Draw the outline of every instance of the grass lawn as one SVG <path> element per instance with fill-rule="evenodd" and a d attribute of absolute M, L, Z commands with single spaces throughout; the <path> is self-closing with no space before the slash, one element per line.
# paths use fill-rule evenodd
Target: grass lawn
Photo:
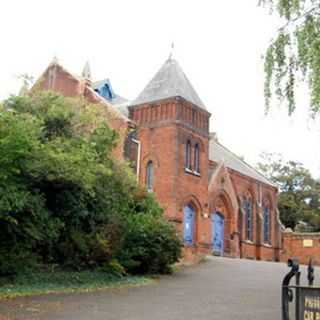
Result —
<path fill-rule="evenodd" d="M 148 284 L 152 282 L 152 278 L 139 276 L 116 277 L 103 272 L 91 271 L 74 272 L 58 271 L 53 272 L 45 272 L 31 273 L 19 276 L 14 279 L 0 279 L 0 299 L 11 298 L 22 296 L 36 295 L 54 293 L 88 292 L 110 288 L 119 288 L 129 286 L 136 286 Z"/>

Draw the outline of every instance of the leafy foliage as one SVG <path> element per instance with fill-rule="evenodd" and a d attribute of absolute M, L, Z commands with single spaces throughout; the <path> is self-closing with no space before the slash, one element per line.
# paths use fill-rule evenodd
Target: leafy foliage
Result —
<path fill-rule="evenodd" d="M 124 244 L 120 255 L 120 259 L 129 272 L 136 274 L 137 273 L 150 273 L 154 274 L 161 273 L 171 273 L 170 265 L 177 261 L 180 257 L 181 251 L 181 242 L 179 238 L 175 233 L 175 229 L 160 217 L 141 214 L 128 217 L 127 231 L 124 240 Z"/>
<path fill-rule="evenodd" d="M 46 92 L 26 96 L 12 97 L 5 102 L 0 110 L 0 275 L 14 274 L 40 264 L 58 265 L 78 270 L 100 268 L 111 271 L 122 272 L 122 257 L 119 253 L 125 250 L 129 253 L 137 249 L 132 242 L 127 242 L 127 237 L 138 236 L 131 233 L 158 224 L 166 231 L 167 241 L 179 242 L 174 230 L 162 216 L 162 210 L 150 194 L 146 193 L 136 183 L 135 178 L 129 168 L 113 159 L 112 151 L 117 141 L 117 133 L 110 129 L 107 124 L 108 115 L 101 105 L 88 105 L 86 101 L 64 98 L 54 93 Z M 160 246 L 152 248 L 160 251 L 147 259 L 142 256 L 138 257 L 139 267 L 137 272 L 150 271 L 145 263 L 153 265 L 160 254 L 168 255 L 156 271 L 160 272 L 168 268 L 168 264 L 175 262 L 172 256 L 179 257 L 180 248 Z M 155 228 L 148 231 L 146 241 L 156 242 L 160 232 Z M 136 220 L 137 225 L 135 231 L 128 231 L 135 216 L 144 217 Z"/>
<path fill-rule="evenodd" d="M 268 6 L 272 12 L 276 11 L 280 17 L 284 20 L 284 25 L 278 30 L 278 34 L 272 42 L 267 50 L 265 58 L 265 90 L 266 108 L 269 109 L 270 105 L 270 101 L 273 95 L 277 96 L 281 101 L 286 101 L 288 105 L 288 112 L 290 116 L 296 108 L 295 98 L 296 94 L 297 84 L 300 80 L 308 80 L 311 97 L 311 103 L 310 107 L 311 115 L 314 116 L 320 111 L 320 41 L 319 37 L 320 27 L 320 0 L 259 0 L 260 5 Z"/>
<path fill-rule="evenodd" d="M 266 176 L 274 182 L 279 185 L 280 191 L 278 207 L 280 212 L 280 218 L 286 227 L 295 228 L 300 221 L 302 221 L 310 225 L 314 231 L 320 231 L 320 182 L 313 178 L 308 170 L 301 165 L 300 163 L 292 161 L 284 162 L 280 155 L 272 154 L 262 154 L 262 162 L 258 164 L 258 169 L 266 174 Z"/>

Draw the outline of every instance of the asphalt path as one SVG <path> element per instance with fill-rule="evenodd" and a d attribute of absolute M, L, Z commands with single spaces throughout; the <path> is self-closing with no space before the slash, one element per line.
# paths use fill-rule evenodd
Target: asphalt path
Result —
<path fill-rule="evenodd" d="M 146 286 L 114 289 L 92 293 L 64 294 L 12 299 L 8 301 L 0 301 L 0 314 L 4 319 L 31 320 L 41 319 L 50 320 L 167 320 L 280 320 L 280 314 L 281 292 L 280 287 L 282 279 L 288 269 L 285 264 L 279 263 L 211 257 L 206 261 L 196 266 L 184 268 L 172 276 L 165 276 Z"/>

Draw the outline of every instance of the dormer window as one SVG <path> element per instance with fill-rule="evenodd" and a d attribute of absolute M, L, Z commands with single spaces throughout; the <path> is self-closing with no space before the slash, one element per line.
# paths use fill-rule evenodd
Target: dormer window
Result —
<path fill-rule="evenodd" d="M 194 148 L 194 172 L 198 174 L 200 173 L 200 155 L 199 144 L 196 144 Z"/>
<path fill-rule="evenodd" d="M 188 140 L 186 144 L 185 151 L 185 168 L 186 170 L 190 170 L 191 172 L 191 142 Z"/>
<path fill-rule="evenodd" d="M 105 99 L 109 101 L 112 101 L 116 96 L 114 92 L 113 91 L 111 84 L 109 80 L 102 80 L 104 81 L 100 81 L 94 85 L 94 90 Z"/>
<path fill-rule="evenodd" d="M 110 87 L 108 83 L 106 83 L 102 88 L 102 96 L 106 98 L 107 100 L 111 100 L 113 99 L 113 95 Z"/>

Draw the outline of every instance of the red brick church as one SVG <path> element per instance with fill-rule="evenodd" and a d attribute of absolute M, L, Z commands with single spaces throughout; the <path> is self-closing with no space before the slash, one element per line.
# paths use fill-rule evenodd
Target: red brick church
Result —
<path fill-rule="evenodd" d="M 134 101 L 128 101 L 114 92 L 109 79 L 93 82 L 89 66 L 85 66 L 81 76 L 75 76 L 59 64 L 56 59 L 51 63 L 36 83 L 33 88 L 56 91 L 68 96 L 82 96 L 94 103 L 99 103 L 113 114 L 109 124 L 120 133 L 121 139 L 115 154 L 118 158 L 128 157 L 134 165 L 139 182 L 144 185 L 149 192 L 153 192 L 165 210 L 166 217 L 175 223 L 185 244 L 185 255 L 200 253 L 212 253 L 225 256 L 278 261 L 280 256 L 281 238 L 281 228 L 277 208 L 277 187 L 260 173 L 220 143 L 215 133 L 211 133 L 209 127 L 210 114 L 176 60 L 169 58 Z"/>

